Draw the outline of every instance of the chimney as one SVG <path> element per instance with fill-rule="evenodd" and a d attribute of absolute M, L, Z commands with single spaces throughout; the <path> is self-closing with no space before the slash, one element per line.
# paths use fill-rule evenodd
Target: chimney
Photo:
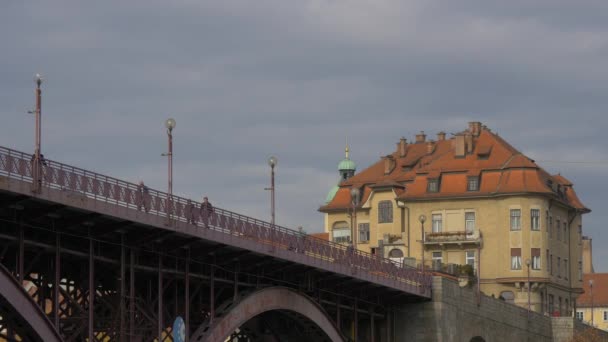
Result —
<path fill-rule="evenodd" d="M 425 142 L 426 138 L 426 134 L 425 136 L 424 131 L 421 131 L 420 133 L 416 135 L 416 143 L 421 143 Z"/>
<path fill-rule="evenodd" d="M 427 154 L 429 154 L 429 155 L 433 153 L 435 148 L 435 143 L 432 141 L 428 141 L 427 144 Z"/>
<path fill-rule="evenodd" d="M 442 131 L 438 133 L 437 134 L 437 140 L 440 141 L 444 141 L 446 136 L 446 133 Z"/>
<path fill-rule="evenodd" d="M 384 174 L 386 175 L 391 173 L 395 166 L 395 161 L 392 155 L 388 155 L 384 157 Z"/>
<path fill-rule="evenodd" d="M 466 133 L 465 135 L 465 139 L 466 153 L 468 154 L 472 154 L 473 150 L 473 135 L 469 133 Z"/>
<path fill-rule="evenodd" d="M 398 145 L 398 152 L 400 157 L 405 157 L 406 153 L 407 144 L 407 140 L 403 137 L 402 137 L 399 142 Z"/>
<path fill-rule="evenodd" d="M 454 140 L 453 141 L 453 145 L 455 152 L 455 157 L 464 157 L 465 155 L 465 136 L 461 134 L 457 135 L 456 135 Z"/>
<path fill-rule="evenodd" d="M 469 122 L 469 132 L 474 136 L 479 136 L 480 132 L 481 134 L 481 129 L 482 125 L 481 122 Z"/>

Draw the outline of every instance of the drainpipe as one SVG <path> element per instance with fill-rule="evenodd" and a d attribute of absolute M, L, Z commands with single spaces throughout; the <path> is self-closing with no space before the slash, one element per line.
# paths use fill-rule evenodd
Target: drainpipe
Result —
<path fill-rule="evenodd" d="M 405 232 L 405 226 L 407 223 L 407 258 L 411 257 L 411 251 L 410 253 L 411 248 L 410 239 L 411 239 L 410 235 L 410 223 L 409 225 L 410 212 L 409 207 L 405 206 L 405 202 L 399 201 L 401 200 L 396 199 L 396 205 L 401 208 L 401 232 Z M 405 210 L 407 210 L 408 220 L 406 221 L 404 216 Z"/>

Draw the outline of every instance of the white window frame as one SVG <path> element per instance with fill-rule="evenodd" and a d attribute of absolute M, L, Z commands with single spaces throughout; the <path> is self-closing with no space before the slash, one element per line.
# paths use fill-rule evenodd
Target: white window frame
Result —
<path fill-rule="evenodd" d="M 535 231 L 539 231 L 541 230 L 540 213 L 540 209 L 538 208 L 531 208 L 530 213 L 531 219 L 531 223 L 530 230 Z"/>
<path fill-rule="evenodd" d="M 520 270 L 522 269 L 522 265 L 521 248 L 520 251 L 520 255 L 518 256 L 511 256 L 511 270 Z"/>
<path fill-rule="evenodd" d="M 465 213 L 465 230 L 467 234 L 472 234 L 475 232 L 476 226 L 476 216 L 475 212 L 469 211 Z"/>
<path fill-rule="evenodd" d="M 604 321 L 608 321 L 608 311 L 603 311 L 603 319 Z"/>
<path fill-rule="evenodd" d="M 441 252 L 432 252 L 432 260 L 434 261 L 439 260 L 442 264 L 443 262 L 443 253 Z M 435 256 L 438 255 L 440 256 Z"/>
<path fill-rule="evenodd" d="M 465 264 L 473 266 L 474 269 L 476 269 L 476 255 L 475 251 L 466 251 L 465 254 Z"/>
<path fill-rule="evenodd" d="M 510 230 L 513 231 L 521 231 L 522 227 L 521 226 L 521 209 L 515 208 L 511 209 L 510 210 Z"/>
<path fill-rule="evenodd" d="M 368 243 L 370 240 L 370 223 L 368 222 L 360 222 L 362 223 L 358 223 L 358 234 L 359 242 L 362 243 Z M 365 239 L 361 238 L 363 237 L 362 233 L 366 232 L 365 231 L 361 229 L 361 227 L 367 225 L 366 236 L 365 234 Z"/>
<path fill-rule="evenodd" d="M 541 270 L 541 256 L 539 255 L 537 256 L 533 256 L 532 259 L 532 266 L 531 264 L 532 270 Z"/>
<path fill-rule="evenodd" d="M 584 312 L 582 311 L 577 310 L 575 315 L 576 319 L 581 320 L 579 321 L 583 321 L 584 317 Z"/>
<path fill-rule="evenodd" d="M 332 232 L 332 241 L 338 243 L 350 243 L 351 241 L 351 230 L 349 229 L 339 228 L 337 229 L 333 229 Z M 338 240 L 342 240 L 343 236 L 347 238 L 346 241 L 340 241 Z M 339 234 L 337 236 L 336 232 L 337 233 Z"/>
<path fill-rule="evenodd" d="M 435 233 L 439 233 L 443 231 L 443 215 L 441 214 L 433 214 L 431 215 L 432 219 L 432 232 Z M 435 219 L 439 218 L 439 220 L 437 220 Z"/>

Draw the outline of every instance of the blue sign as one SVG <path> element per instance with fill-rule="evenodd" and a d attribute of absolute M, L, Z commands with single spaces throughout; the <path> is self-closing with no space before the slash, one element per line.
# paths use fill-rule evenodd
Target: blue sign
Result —
<path fill-rule="evenodd" d="M 180 316 L 177 316 L 177 317 L 174 322 L 172 332 L 173 341 L 176 342 L 183 342 L 185 341 L 186 329 L 184 321 Z"/>

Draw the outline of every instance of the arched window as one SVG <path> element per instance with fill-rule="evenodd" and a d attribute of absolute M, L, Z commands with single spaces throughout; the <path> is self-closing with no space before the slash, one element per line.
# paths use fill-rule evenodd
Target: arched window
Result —
<path fill-rule="evenodd" d="M 390 250 L 389 254 L 389 258 L 402 258 L 404 256 L 403 252 L 399 249 L 395 248 L 395 249 Z"/>
<path fill-rule="evenodd" d="M 378 223 L 392 223 L 393 221 L 393 209 L 392 202 L 388 200 L 384 201 L 380 201 L 378 204 Z"/>
<path fill-rule="evenodd" d="M 345 221 L 338 221 L 333 224 L 332 229 L 332 240 L 337 243 L 350 243 L 351 239 L 351 230 L 349 224 Z"/>
<path fill-rule="evenodd" d="M 504 291 L 502 292 L 501 293 L 499 299 L 501 298 L 505 301 L 512 304 L 514 301 L 514 295 L 512 291 Z"/>

